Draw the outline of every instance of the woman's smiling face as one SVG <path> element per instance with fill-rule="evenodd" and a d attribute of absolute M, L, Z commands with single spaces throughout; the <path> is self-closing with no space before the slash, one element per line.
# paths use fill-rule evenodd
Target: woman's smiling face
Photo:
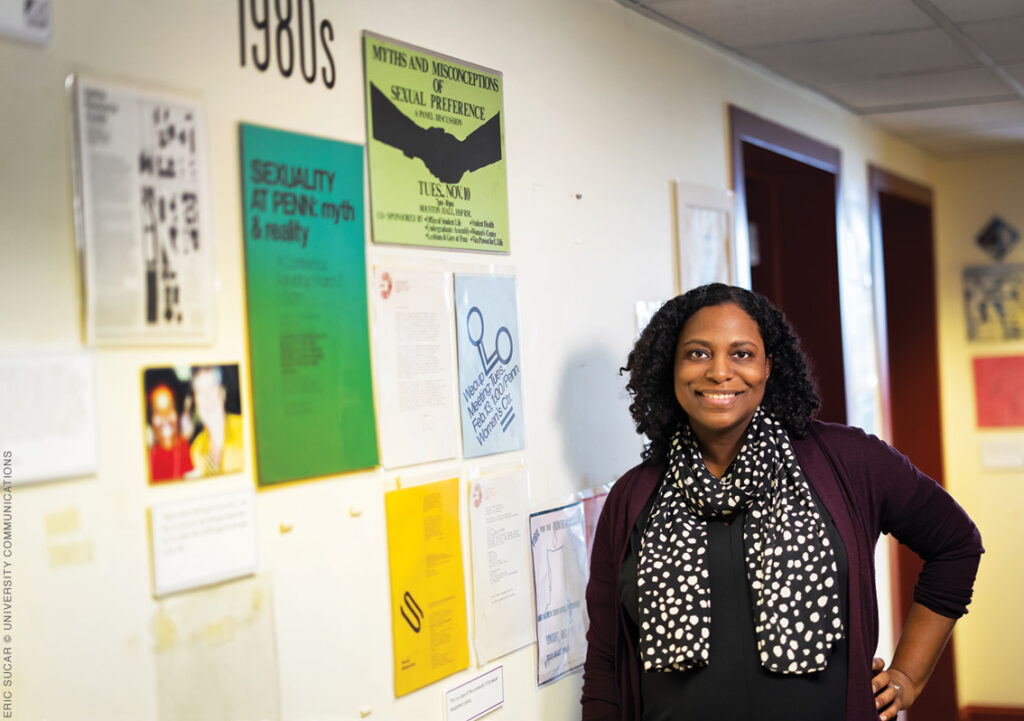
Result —
<path fill-rule="evenodd" d="M 697 439 L 704 443 L 745 430 L 763 397 L 771 367 L 757 323 L 739 306 L 730 303 L 701 308 L 688 319 L 680 334 L 674 362 L 674 389 L 677 400 L 688 417 Z"/>

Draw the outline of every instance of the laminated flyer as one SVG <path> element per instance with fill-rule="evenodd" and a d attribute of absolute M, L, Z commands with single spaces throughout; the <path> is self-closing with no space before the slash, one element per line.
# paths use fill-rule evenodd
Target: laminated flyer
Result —
<path fill-rule="evenodd" d="M 458 382 L 464 457 L 469 458 L 523 449 L 525 442 L 520 346 L 517 317 L 517 299 L 515 278 L 510 276 L 455 274 L 455 303 L 458 356 Z"/>

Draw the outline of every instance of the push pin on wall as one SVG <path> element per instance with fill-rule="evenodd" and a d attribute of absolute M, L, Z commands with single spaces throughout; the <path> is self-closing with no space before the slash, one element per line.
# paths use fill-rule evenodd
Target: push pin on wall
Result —
<path fill-rule="evenodd" d="M 353 518 L 361 516 L 362 512 L 361 510 L 355 506 L 350 506 L 348 512 L 350 517 L 354 517 Z"/>
<path fill-rule="evenodd" d="M 365 718 L 371 715 L 373 710 L 368 706 L 364 706 L 359 709 L 359 718 Z"/>
<path fill-rule="evenodd" d="M 583 197 L 581 193 L 575 193 L 575 199 L 579 200 Z"/>
<path fill-rule="evenodd" d="M 283 535 L 289 533 L 293 530 L 293 526 L 289 524 L 279 523 L 279 533 Z"/>

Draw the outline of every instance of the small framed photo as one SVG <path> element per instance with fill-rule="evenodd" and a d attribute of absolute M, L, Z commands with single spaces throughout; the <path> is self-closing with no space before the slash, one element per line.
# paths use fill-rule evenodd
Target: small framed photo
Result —
<path fill-rule="evenodd" d="M 151 484 L 241 472 L 244 467 L 244 449 L 238 364 L 147 368 L 143 374 L 145 439 L 149 480 Z"/>

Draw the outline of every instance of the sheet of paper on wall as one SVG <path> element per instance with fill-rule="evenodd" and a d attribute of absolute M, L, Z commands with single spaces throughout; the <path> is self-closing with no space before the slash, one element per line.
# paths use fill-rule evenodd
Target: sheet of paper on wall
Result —
<path fill-rule="evenodd" d="M 378 456 L 370 355 L 363 204 L 363 149 L 359 145 L 247 124 L 240 125 L 245 256 L 255 442 L 259 486 L 334 474 L 377 466 Z"/>
<path fill-rule="evenodd" d="M 397 698 L 468 667 L 469 661 L 465 592 L 460 535 L 458 478 L 392 491 L 385 494 L 391 604 L 395 693 Z"/>
<path fill-rule="evenodd" d="M 0 438 L 2 442 L 4 476 L 16 484 L 90 475 L 96 473 L 98 461 L 95 377 L 93 355 L 89 351 L 63 352 L 0 356 Z"/>
<path fill-rule="evenodd" d="M 533 561 L 538 659 L 538 684 L 543 685 L 556 680 L 582 667 L 586 652 L 586 632 L 589 622 L 586 609 L 585 594 L 588 577 L 587 570 L 584 507 L 581 501 L 530 515 L 530 537 Z"/>
<path fill-rule="evenodd" d="M 52 36 L 52 8 L 50 0 L 0 0 L 0 35 L 15 39 L 40 45 L 48 45 Z"/>
<path fill-rule="evenodd" d="M 447 272 L 416 270 L 393 265 L 383 265 L 374 268 L 374 283 L 371 292 L 374 314 L 374 355 L 379 403 L 378 425 L 382 465 L 393 468 L 453 458 L 458 454 L 458 430 L 454 391 L 454 364 L 451 319 L 451 280 Z"/>
<path fill-rule="evenodd" d="M 154 505 L 150 510 L 151 543 L 153 566 L 153 595 L 157 597 L 253 574 L 257 569 L 254 494 L 252 487 L 245 490 Z"/>
<path fill-rule="evenodd" d="M 502 73 L 368 32 L 363 33 L 365 99 L 367 116 L 367 146 L 373 242 L 497 252 L 509 252 L 508 199 L 503 114 L 503 82 Z"/>
<path fill-rule="evenodd" d="M 1016 434 L 1006 437 L 983 439 L 979 442 L 979 457 L 981 468 L 987 471 L 1005 471 L 1009 470 L 1018 471 L 1024 470 L 1024 434 Z"/>
<path fill-rule="evenodd" d="M 999 264 L 997 265 L 966 267 L 963 271 L 964 301 L 968 340 L 987 342 L 1015 342 L 1024 339 L 1024 264 Z"/>
<path fill-rule="evenodd" d="M 1024 426 L 1024 355 L 976 357 L 973 361 L 977 423 L 978 427 L 984 428 Z"/>
<path fill-rule="evenodd" d="M 522 449 L 525 444 L 524 420 L 517 309 L 516 280 L 511 276 L 455 274 L 455 305 L 458 357 L 458 384 L 464 457 L 469 458 Z"/>
<path fill-rule="evenodd" d="M 473 581 L 475 648 L 479 664 L 489 662 L 532 642 L 534 638 L 534 626 L 531 621 L 533 599 L 530 594 L 530 552 L 528 532 L 529 504 L 526 471 L 517 471 L 485 475 L 471 483 L 469 511 Z"/>
<path fill-rule="evenodd" d="M 75 118 L 75 177 L 78 241 L 83 260 L 87 336 L 91 344 L 210 343 L 214 334 L 214 244 L 211 227 L 204 112 L 200 103 L 192 98 L 131 87 L 79 76 L 73 83 Z"/>
<path fill-rule="evenodd" d="M 281 717 L 277 645 L 271 594 L 272 586 L 270 577 L 261 575 L 165 599 L 159 602 L 153 618 L 153 653 L 158 721 L 177 721 L 207 719 L 257 719 L 273 721 Z"/>

